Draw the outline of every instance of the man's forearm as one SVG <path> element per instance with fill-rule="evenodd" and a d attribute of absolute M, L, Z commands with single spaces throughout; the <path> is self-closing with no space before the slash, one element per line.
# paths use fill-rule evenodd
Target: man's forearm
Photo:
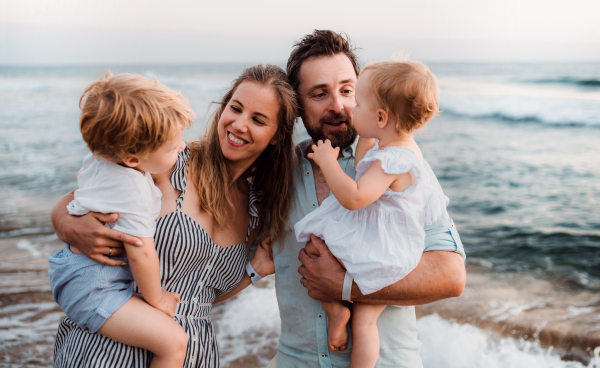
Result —
<path fill-rule="evenodd" d="M 68 242 L 65 235 L 64 221 L 70 216 L 67 210 L 67 206 L 74 198 L 74 190 L 59 199 L 53 208 L 51 215 L 51 219 L 53 227 L 57 235 L 60 240 L 66 243 Z"/>
<path fill-rule="evenodd" d="M 461 295 L 464 289 L 466 277 L 463 259 L 460 254 L 447 251 L 430 251 L 424 253 L 417 267 L 411 273 L 401 280 L 374 293 L 364 296 L 355 283 L 352 288 L 352 300 L 364 303 L 373 304 L 400 305 L 420 305 L 451 297 L 456 297 Z"/>

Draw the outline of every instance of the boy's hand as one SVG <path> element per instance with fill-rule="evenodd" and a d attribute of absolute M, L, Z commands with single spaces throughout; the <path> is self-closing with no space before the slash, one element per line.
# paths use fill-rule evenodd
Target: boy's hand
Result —
<path fill-rule="evenodd" d="M 256 249 L 253 259 L 251 261 L 252 266 L 259 275 L 263 277 L 274 273 L 275 269 L 274 262 L 270 254 L 271 244 L 271 238 L 269 237 L 264 238 Z"/>
<path fill-rule="evenodd" d="M 166 314 L 171 318 L 174 318 L 175 313 L 177 304 L 180 300 L 180 295 L 177 293 L 166 291 L 163 287 L 162 295 L 162 299 L 160 303 L 155 307 Z"/>
<path fill-rule="evenodd" d="M 336 162 L 339 155 L 340 149 L 339 147 L 332 147 L 331 142 L 328 138 L 324 143 L 321 139 L 315 144 L 312 145 L 312 152 L 307 155 L 307 157 L 313 160 L 319 167 L 323 168 L 327 163 Z"/>

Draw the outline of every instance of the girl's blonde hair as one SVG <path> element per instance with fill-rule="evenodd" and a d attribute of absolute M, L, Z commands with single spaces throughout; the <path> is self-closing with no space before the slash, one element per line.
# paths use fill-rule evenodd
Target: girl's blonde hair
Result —
<path fill-rule="evenodd" d="M 418 61 L 392 60 L 369 64 L 362 70 L 361 74 L 369 72 L 370 86 L 379 104 L 395 122 L 396 132 L 410 132 L 423 126 L 439 113 L 439 88 L 435 77 L 426 65 Z"/>
<path fill-rule="evenodd" d="M 261 208 L 261 221 L 265 230 L 263 237 L 270 233 L 273 240 L 283 240 L 287 232 L 287 221 L 294 186 L 293 182 L 296 163 L 293 140 L 293 132 L 295 120 L 298 115 L 298 106 L 295 92 L 288 82 L 285 72 L 275 65 L 262 64 L 244 69 L 241 75 L 233 82 L 231 87 L 218 104 L 218 108 L 211 117 L 207 134 L 200 141 L 190 144 L 190 158 L 188 162 L 189 177 L 196 185 L 200 201 L 200 208 L 211 214 L 218 225 L 222 226 L 231 219 L 236 208 L 230 194 L 231 176 L 220 143 L 218 133 L 218 123 L 224 110 L 238 87 L 245 81 L 271 88 L 278 98 L 279 108 L 277 120 L 276 144 L 268 146 L 244 174 L 244 175 L 262 195 Z"/>
<path fill-rule="evenodd" d="M 80 119 L 80 127 L 83 139 L 93 153 L 113 162 L 119 162 L 128 155 L 144 155 L 156 150 L 175 137 L 182 127 L 191 124 L 195 116 L 188 103 L 182 95 L 168 88 L 157 81 L 135 74 L 126 73 L 114 75 L 108 71 L 105 76 L 90 84 L 84 91 L 79 104 L 82 111 Z"/>

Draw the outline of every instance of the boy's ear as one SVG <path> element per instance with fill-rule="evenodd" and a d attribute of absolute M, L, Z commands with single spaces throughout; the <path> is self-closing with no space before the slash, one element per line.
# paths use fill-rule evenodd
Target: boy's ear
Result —
<path fill-rule="evenodd" d="M 389 118 L 388 114 L 385 110 L 381 109 L 377 110 L 378 118 L 377 124 L 380 129 L 383 129 L 388 123 L 388 118 Z"/>
<path fill-rule="evenodd" d="M 140 161 L 138 157 L 133 155 L 129 155 L 124 158 L 123 159 L 123 163 L 127 166 L 131 168 L 133 168 L 139 165 Z"/>

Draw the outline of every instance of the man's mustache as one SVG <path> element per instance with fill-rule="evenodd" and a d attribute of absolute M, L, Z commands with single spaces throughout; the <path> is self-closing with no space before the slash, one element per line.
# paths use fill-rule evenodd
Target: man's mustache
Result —
<path fill-rule="evenodd" d="M 322 124 L 327 123 L 332 123 L 336 122 L 345 121 L 349 123 L 350 125 L 351 120 L 350 116 L 348 114 L 344 113 L 331 113 L 329 114 L 324 116 L 320 119 L 320 123 Z"/>

